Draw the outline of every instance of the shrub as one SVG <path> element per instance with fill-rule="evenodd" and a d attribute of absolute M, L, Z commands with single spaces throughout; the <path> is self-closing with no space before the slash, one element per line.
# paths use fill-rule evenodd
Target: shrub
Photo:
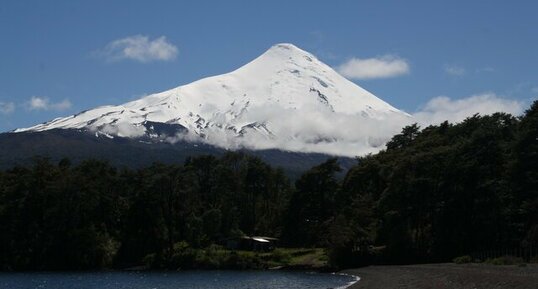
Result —
<path fill-rule="evenodd" d="M 489 264 L 496 265 L 512 265 L 524 263 L 524 261 L 522 258 L 511 256 L 501 256 L 503 257 L 493 258 L 487 259 L 485 262 Z"/>
<path fill-rule="evenodd" d="M 275 249 L 272 253 L 272 260 L 276 262 L 284 263 L 288 263 L 290 260 L 292 256 L 291 255 L 289 252 L 283 249 Z"/>
<path fill-rule="evenodd" d="M 465 256 L 460 256 L 453 259 L 453 263 L 460 264 L 464 264 L 473 262 L 471 256 L 467 255 L 463 255 Z"/>

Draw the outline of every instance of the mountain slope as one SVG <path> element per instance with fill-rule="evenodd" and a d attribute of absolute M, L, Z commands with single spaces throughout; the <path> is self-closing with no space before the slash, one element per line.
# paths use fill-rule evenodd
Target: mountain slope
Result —
<path fill-rule="evenodd" d="M 136 139 L 124 138 L 97 138 L 93 135 L 75 129 L 52 129 L 39 132 L 24 132 L 13 134 L 6 133 L 0 134 L 0 170 L 21 166 L 31 165 L 36 157 L 45 157 L 56 164 L 64 158 L 68 158 L 75 164 L 88 159 L 96 159 L 107 161 L 113 165 L 120 167 L 140 168 L 148 166 L 155 162 L 170 164 L 181 164 L 189 157 L 204 155 L 222 156 L 229 151 L 208 144 L 179 141 L 173 144 L 165 142 L 157 143 L 140 142 Z M 290 152 L 278 150 L 248 150 L 242 149 L 241 152 L 258 157 L 274 167 L 281 167 L 287 175 L 293 179 L 297 178 L 306 170 L 327 160 L 330 156 L 324 154 L 312 153 Z M 350 158 L 340 157 L 339 161 L 344 173 L 355 164 L 356 160 Z"/>
<path fill-rule="evenodd" d="M 256 59 L 233 72 L 208 78 L 117 106 L 103 106 L 64 118 L 58 118 L 46 123 L 23 129 L 18 129 L 13 132 L 37 132 L 55 129 L 74 129 L 91 133 L 97 137 L 113 138 L 118 137 L 131 138 L 146 142 L 200 142 L 226 149 L 276 149 L 299 152 L 311 152 L 347 156 L 354 156 L 379 150 L 392 134 L 397 133 L 403 123 L 409 122 L 410 117 L 346 79 L 312 55 L 290 44 L 277 44 Z"/>

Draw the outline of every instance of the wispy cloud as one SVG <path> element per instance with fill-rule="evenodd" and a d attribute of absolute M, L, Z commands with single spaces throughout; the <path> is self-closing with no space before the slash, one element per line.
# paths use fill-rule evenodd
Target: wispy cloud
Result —
<path fill-rule="evenodd" d="M 71 103 L 68 99 L 64 99 L 63 101 L 54 103 L 50 101 L 51 100 L 47 97 L 32 96 L 31 98 L 26 104 L 27 109 L 32 111 L 47 110 L 53 110 L 60 111 L 65 110 L 71 108 L 72 104 Z"/>
<path fill-rule="evenodd" d="M 444 70 L 447 74 L 455 76 L 462 76 L 466 74 L 466 70 L 464 67 L 457 65 L 445 65 L 444 68 Z"/>
<path fill-rule="evenodd" d="M 165 36 L 158 37 L 152 40 L 147 36 L 139 35 L 135 35 L 124 38 L 115 40 L 111 42 L 102 50 L 97 53 L 100 55 L 111 61 L 125 60 L 125 59 L 138 61 L 139 62 L 146 63 L 154 61 L 170 61 L 176 59 L 178 52 L 178 48 L 167 40 Z"/>
<path fill-rule="evenodd" d="M 15 111 L 15 104 L 12 102 L 0 102 L 0 114 L 6 115 L 11 113 Z"/>
<path fill-rule="evenodd" d="M 407 74 L 410 72 L 410 67 L 408 61 L 402 58 L 392 55 L 387 55 L 379 57 L 363 59 L 357 58 L 351 58 L 346 62 L 337 67 L 337 71 L 344 76 L 351 79 L 366 79 L 387 78 L 399 76 Z"/>
<path fill-rule="evenodd" d="M 476 114 L 485 115 L 497 112 L 502 112 L 509 113 L 513 115 L 519 115 L 523 112 L 525 105 L 523 102 L 504 98 L 492 93 L 486 93 L 484 94 L 474 95 L 466 98 L 458 99 L 454 99 L 444 96 L 435 97 L 429 101 L 417 112 L 413 114 L 415 121 L 422 125 L 438 124 L 447 120 L 450 122 L 461 122 L 466 118 Z"/>

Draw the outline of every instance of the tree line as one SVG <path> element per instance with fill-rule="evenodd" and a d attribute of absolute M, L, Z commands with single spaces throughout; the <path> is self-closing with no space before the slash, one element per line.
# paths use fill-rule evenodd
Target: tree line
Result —
<path fill-rule="evenodd" d="M 154 164 L 142 169 L 117 168 L 103 161 L 89 160 L 74 165 L 67 158 L 55 164 L 45 158 L 36 158 L 33 165 L 0 171 L 0 270 L 34 270 L 120 268 L 140 264 L 148 254 L 160 260 L 171 259 L 178 245 L 205 248 L 228 238 L 246 235 L 261 235 L 281 238 L 282 247 L 324 247 L 329 252 L 331 265 L 343 267 L 374 263 L 408 263 L 442 261 L 477 251 L 513 246 L 529 246 L 538 244 L 538 102 L 534 102 L 521 118 L 501 113 L 485 116 L 475 115 L 457 124 L 443 123 L 422 128 L 417 125 L 407 126 L 387 143 L 386 149 L 377 154 L 358 158 L 358 163 L 341 178 L 337 159 L 333 158 L 307 171 L 293 183 L 282 169 L 272 167 L 257 158 L 241 153 L 229 153 L 221 157 L 203 156 L 188 158 L 183 165 Z"/>

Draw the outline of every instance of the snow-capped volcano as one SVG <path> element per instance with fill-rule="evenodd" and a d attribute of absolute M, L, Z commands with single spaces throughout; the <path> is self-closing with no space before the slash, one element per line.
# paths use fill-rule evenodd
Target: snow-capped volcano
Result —
<path fill-rule="evenodd" d="M 91 132 L 97 137 L 118 137 L 139 138 L 143 141 L 174 142 L 180 140 L 206 143 L 225 148 L 274 149 L 293 151 L 326 153 L 335 155 L 354 156 L 379 150 L 388 139 L 410 120 L 410 116 L 385 102 L 345 78 L 311 54 L 291 44 L 277 44 L 249 63 L 230 73 L 206 78 L 166 91 L 154 94 L 118 106 L 103 106 L 27 128 L 14 130 L 14 132 L 41 131 L 56 129 L 73 129 Z"/>

